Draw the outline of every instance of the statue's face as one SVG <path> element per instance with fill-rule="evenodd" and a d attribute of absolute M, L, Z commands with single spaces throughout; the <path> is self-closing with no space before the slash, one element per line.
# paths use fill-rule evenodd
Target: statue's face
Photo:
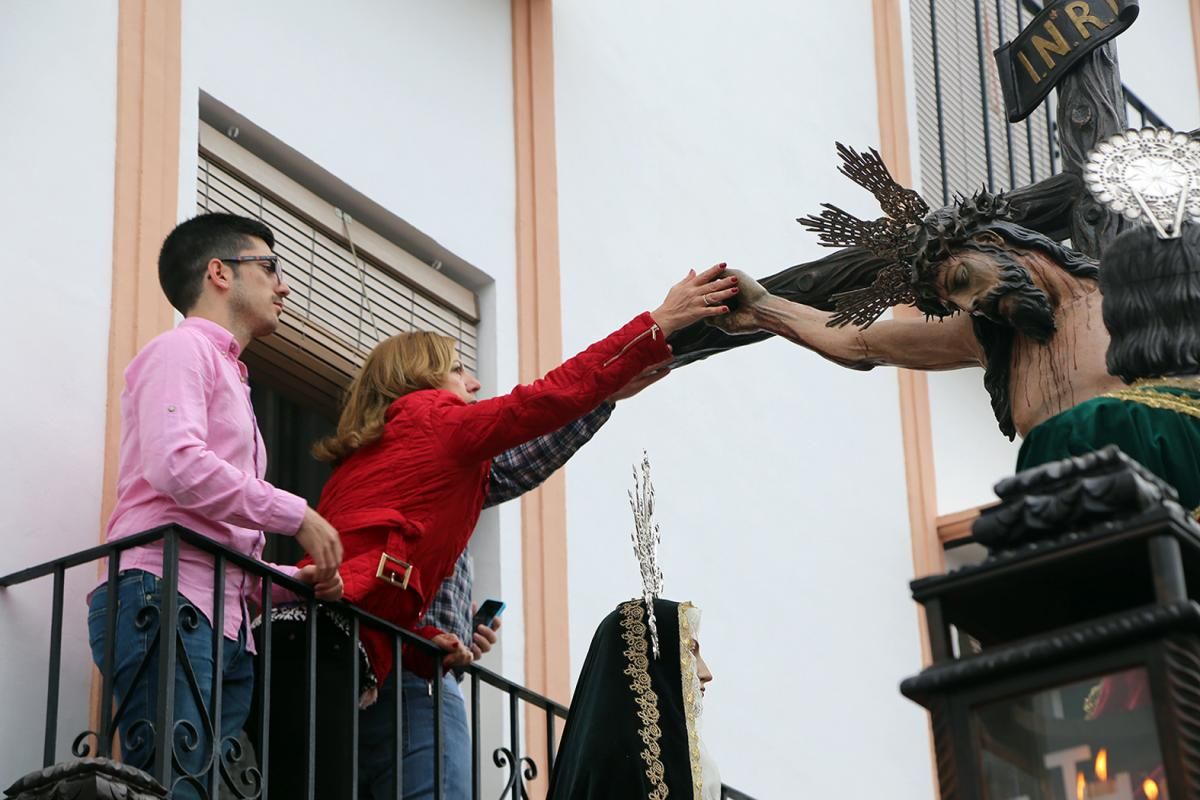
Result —
<path fill-rule="evenodd" d="M 1026 253 L 1008 244 L 998 234 L 985 230 L 954 251 L 937 266 L 934 287 L 939 299 L 949 307 L 1011 327 L 1039 342 L 1048 340 L 1055 328 L 1053 307 L 1046 293 L 1035 284 L 1022 260 Z"/>
<path fill-rule="evenodd" d="M 939 264 L 937 286 L 937 294 L 944 303 L 953 308 L 973 315 L 981 313 L 986 301 L 997 289 L 1001 282 L 1002 265 L 988 254 L 973 250 L 959 250 Z M 1002 314 L 1004 302 L 1000 300 L 1000 310 Z"/>

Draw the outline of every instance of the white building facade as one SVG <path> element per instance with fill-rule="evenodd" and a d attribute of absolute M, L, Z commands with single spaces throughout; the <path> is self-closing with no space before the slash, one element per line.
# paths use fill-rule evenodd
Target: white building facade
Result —
<path fill-rule="evenodd" d="M 447 0 L 436 3 L 130 0 L 6 0 L 0 4 L 0 168 L 9 289 L 0 300 L 10 379 L 3 406 L 12 455 L 0 491 L 7 515 L 0 575 L 99 543 L 111 501 L 122 369 L 140 345 L 175 321 L 157 289 L 154 259 L 169 227 L 195 213 L 205 137 L 226 157 L 256 164 L 314 216 L 350 213 L 346 228 L 367 254 L 447 308 L 447 324 L 470 327 L 484 393 L 498 393 L 537 375 L 657 302 L 685 272 L 721 261 L 759 276 L 825 254 L 794 220 L 829 201 L 867 216 L 871 198 L 836 172 L 833 142 L 879 147 L 899 178 L 921 184 L 911 8 L 900 0 L 733 4 Z M 892 797 L 921 800 L 935 795 L 925 714 L 898 694 L 897 682 L 922 667 L 922 632 L 906 582 L 943 566 L 940 531 L 989 499 L 991 483 L 1011 470 L 1016 450 L 997 432 L 978 371 L 923 376 L 847 371 L 783 341 L 767 341 L 688 366 L 625 404 L 560 477 L 528 499 L 486 513 L 473 541 L 477 595 L 508 602 L 500 645 L 484 665 L 565 703 L 599 619 L 640 588 L 628 542 L 630 469 L 646 450 L 654 466 L 667 596 L 704 609 L 703 648 L 717 679 L 708 693 L 703 734 L 728 783 L 757 798 L 866 796 L 852 788 L 867 773 Z M 51 590 L 46 581 L 0 592 L 0 708 L 0 785 L 40 766 Z M 1184 131 L 1199 126 L 1195 1 L 1155 0 L 1118 44 L 1125 82 L 1168 123 Z M 89 724 L 93 675 L 82 600 L 96 573 L 76 570 L 68 574 L 58 754 Z"/>

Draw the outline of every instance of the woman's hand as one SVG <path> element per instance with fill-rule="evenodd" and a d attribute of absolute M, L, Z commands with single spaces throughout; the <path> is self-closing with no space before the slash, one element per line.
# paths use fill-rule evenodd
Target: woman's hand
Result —
<path fill-rule="evenodd" d="M 314 565 L 310 564 L 300 569 L 295 575 L 295 579 L 312 586 L 318 600 L 334 602 L 343 598 L 344 588 L 343 580 L 338 572 L 334 571 L 331 578 L 320 580 L 321 571 Z"/>
<path fill-rule="evenodd" d="M 721 263 L 697 275 L 693 270 L 682 280 L 671 288 L 663 302 L 651 315 L 664 334 L 668 335 L 703 319 L 727 313 L 729 309 L 723 303 L 738 293 L 736 276 L 722 274 L 727 265 Z"/>
<path fill-rule="evenodd" d="M 443 658 L 443 669 L 459 669 L 464 668 L 472 663 L 473 659 L 472 651 L 462 643 L 456 635 L 449 633 L 443 633 L 433 637 L 431 641 L 445 650 L 450 651 Z"/>

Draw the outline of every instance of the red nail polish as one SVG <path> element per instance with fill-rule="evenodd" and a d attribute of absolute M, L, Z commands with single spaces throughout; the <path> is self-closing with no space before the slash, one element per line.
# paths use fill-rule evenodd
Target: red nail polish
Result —
<path fill-rule="evenodd" d="M 731 282 L 736 284 L 738 282 L 738 278 L 735 276 L 731 276 Z"/>
<path fill-rule="evenodd" d="M 737 287 L 734 287 L 730 290 L 732 294 L 737 294 L 739 290 L 738 289 Z"/>

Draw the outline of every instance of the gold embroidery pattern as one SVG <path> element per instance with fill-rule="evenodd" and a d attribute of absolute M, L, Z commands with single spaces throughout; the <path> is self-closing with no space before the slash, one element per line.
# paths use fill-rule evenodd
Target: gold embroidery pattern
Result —
<path fill-rule="evenodd" d="M 1152 408 L 1167 410 L 1195 417 L 1200 419 L 1200 399 L 1155 391 L 1156 388 L 1175 388 L 1200 393 L 1200 379 L 1192 378 L 1152 378 L 1135 381 L 1129 388 L 1108 393 L 1103 396 L 1142 404 Z M 1200 506 L 1192 511 L 1193 518 L 1200 522 Z"/>
<path fill-rule="evenodd" d="M 1156 387 L 1161 387 L 1182 389 L 1192 391 L 1200 391 L 1200 378 L 1157 377 L 1159 378 L 1145 378 L 1136 380 L 1131 384 L 1131 388 Z"/>
<path fill-rule="evenodd" d="M 1140 380 L 1128 388 L 1107 393 L 1102 396 L 1142 404 L 1152 408 L 1171 411 L 1200 418 L 1200 399 L 1156 391 L 1156 388 L 1174 388 L 1200 392 L 1200 380 L 1171 379 Z"/>
<path fill-rule="evenodd" d="M 646 775 L 653 789 L 647 796 L 647 800 L 666 800 L 669 794 L 665 779 L 665 769 L 661 759 L 661 748 L 660 743 L 662 732 L 659 723 L 658 697 L 652 688 L 648 668 L 646 628 L 643 622 L 643 604 L 639 601 L 629 601 L 621 605 L 623 636 L 626 646 L 624 653 L 628 663 L 623 673 L 632 678 L 630 688 L 638 707 L 638 716 L 642 723 L 639 733 L 643 743 L 641 756 L 646 765 Z"/>
<path fill-rule="evenodd" d="M 680 663 L 690 762 L 691 766 L 693 790 L 693 800 L 700 800 L 703 785 L 697 721 L 699 716 L 701 699 L 699 695 L 696 662 L 691 646 L 693 636 L 687 616 L 687 611 L 694 606 L 690 603 L 681 603 L 678 608 Z"/>

